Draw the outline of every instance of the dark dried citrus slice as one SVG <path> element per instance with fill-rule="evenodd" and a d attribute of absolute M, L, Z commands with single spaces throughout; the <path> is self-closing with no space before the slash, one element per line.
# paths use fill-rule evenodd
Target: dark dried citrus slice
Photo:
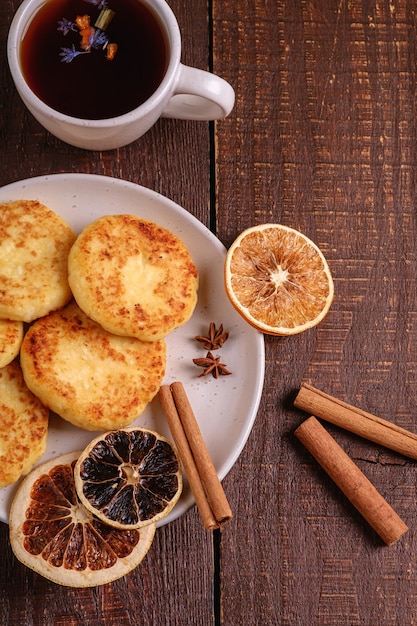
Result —
<path fill-rule="evenodd" d="M 80 499 L 86 507 L 100 519 L 118 528 L 139 528 L 163 518 L 170 512 L 181 495 L 182 487 L 182 476 L 180 462 L 173 444 L 156 432 L 136 427 L 130 427 L 102 434 L 92 441 L 80 456 L 74 469 L 75 485 Z"/>
<path fill-rule="evenodd" d="M 80 452 L 64 454 L 35 468 L 22 482 L 12 502 L 9 524 L 11 546 L 16 557 L 23 563 L 38 573 L 58 584 L 73 587 L 89 587 L 101 585 L 116 580 L 134 569 L 143 559 L 151 545 L 157 524 L 150 524 L 140 529 L 116 529 L 95 518 L 79 501 L 75 487 L 73 469 Z"/>

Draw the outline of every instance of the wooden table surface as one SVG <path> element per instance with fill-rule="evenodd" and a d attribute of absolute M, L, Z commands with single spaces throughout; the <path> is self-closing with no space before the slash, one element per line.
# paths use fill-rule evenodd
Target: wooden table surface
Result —
<path fill-rule="evenodd" d="M 21 565 L 12 555 L 6 524 L 0 524 L 0 620 L 2 625 L 219 626 L 255 625 L 304 626 L 408 626 L 417 621 L 416 462 L 328 424 L 326 428 L 410 528 L 396 544 L 387 547 L 294 436 L 294 429 L 307 417 L 292 405 L 302 381 L 417 433 L 417 253 L 416 173 L 417 169 L 416 83 L 416 4 L 410 0 L 187 0 L 170 0 L 183 35 L 183 62 L 218 72 L 236 88 L 236 104 L 229 118 L 214 123 L 161 120 L 144 137 L 125 148 L 107 152 L 90 152 L 70 147 L 44 131 L 23 106 L 12 83 L 6 60 L 7 29 L 20 0 L 2 0 L 0 7 L 0 185 L 48 173 L 79 172 L 111 176 L 136 182 L 168 196 L 208 226 L 227 247 L 244 228 L 266 222 L 279 222 L 301 230 L 318 244 L 328 259 L 335 283 L 335 298 L 329 314 L 317 328 L 290 338 L 265 337 L 266 375 L 260 409 L 245 448 L 223 483 L 235 517 L 222 531 L 206 532 L 194 507 L 176 521 L 159 529 L 150 552 L 137 570 L 117 582 L 92 589 L 71 589 L 54 585 Z"/>

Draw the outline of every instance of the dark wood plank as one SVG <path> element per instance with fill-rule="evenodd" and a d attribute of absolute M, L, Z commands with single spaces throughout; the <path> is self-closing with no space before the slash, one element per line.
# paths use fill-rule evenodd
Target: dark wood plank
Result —
<path fill-rule="evenodd" d="M 363 625 L 413 624 L 416 607 L 414 555 L 415 551 L 415 464 L 334 428 L 331 432 L 411 528 L 396 546 L 385 547 L 292 435 L 303 416 L 292 409 L 293 393 L 304 380 L 416 432 L 415 387 L 416 350 L 415 207 L 415 18 L 411 3 L 312 2 L 214 3 L 214 70 L 228 75 L 237 88 L 237 107 L 228 120 L 216 125 L 219 237 L 228 245 L 245 226 L 274 220 L 298 228 L 314 239 L 329 259 L 337 290 L 331 312 L 319 328 L 292 339 L 266 339 L 267 372 L 263 400 L 255 427 L 240 460 L 225 482 L 236 512 L 235 526 L 222 532 L 222 611 L 224 624 Z"/>

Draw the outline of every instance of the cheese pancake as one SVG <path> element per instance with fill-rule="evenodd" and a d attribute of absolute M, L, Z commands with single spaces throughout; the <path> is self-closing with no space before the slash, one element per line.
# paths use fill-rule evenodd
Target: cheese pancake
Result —
<path fill-rule="evenodd" d="M 165 371 L 166 355 L 165 341 L 145 343 L 133 338 L 113 335 L 85 315 L 75 302 L 71 301 L 67 306 L 34 322 L 25 335 L 20 352 L 21 364 L 26 383 L 35 395 L 48 407 L 64 419 L 81 428 L 93 431 L 102 431 L 120 428 L 128 425 L 141 414 L 158 391 Z"/>
<path fill-rule="evenodd" d="M 163 338 L 176 328 L 187 322 L 193 313 L 197 300 L 198 272 L 185 245 L 176 235 L 158 225 L 134 215 L 122 214 L 102 217 L 86 227 L 78 237 L 69 254 L 69 282 L 76 301 L 86 314 L 110 332 L 124 336 L 132 336 L 145 341 L 153 341 Z"/>
<path fill-rule="evenodd" d="M 46 448 L 49 414 L 48 410 L 29 390 L 24 381 L 21 369 L 18 363 L 15 361 L 0 370 L 0 488 L 14 483 L 23 475 L 27 474 L 41 457 Z"/>
<path fill-rule="evenodd" d="M 4 320 L 0 319 L 0 368 L 4 367 L 12 361 L 13 361 L 18 354 L 23 337 L 23 322 L 18 321 Z"/>
<path fill-rule="evenodd" d="M 67 260 L 69 251 L 76 237 L 75 233 L 61 217 L 40 202 L 33 200 L 19 200 L 0 205 L 0 318 L 30 322 L 64 305 L 71 296 L 67 275 Z"/>

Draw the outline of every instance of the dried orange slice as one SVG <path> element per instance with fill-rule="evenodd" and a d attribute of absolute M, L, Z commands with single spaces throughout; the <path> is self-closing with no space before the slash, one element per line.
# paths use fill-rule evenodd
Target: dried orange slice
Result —
<path fill-rule="evenodd" d="M 182 487 L 182 476 L 180 462 L 175 449 L 169 441 L 154 431 L 136 427 L 130 427 L 102 434 L 93 440 L 80 456 L 74 470 L 76 489 L 82 504 L 101 520 L 118 528 L 139 528 L 163 518 L 170 512 L 181 495 Z"/>
<path fill-rule="evenodd" d="M 231 302 L 238 312 L 253 326 L 265 334 L 278 335 L 294 335 L 317 325 L 327 314 L 334 296 L 334 286 L 328 263 L 318 246 L 297 230 L 278 224 L 264 224 L 249 228 L 241 233 L 228 250 L 225 262 L 225 288 Z"/>
<path fill-rule="evenodd" d="M 72 452 L 51 460 L 35 468 L 20 485 L 11 505 L 9 525 L 11 546 L 16 557 L 27 566 L 53 582 L 70 587 L 88 587 L 101 585 L 116 580 L 134 569 L 142 560 L 150 548 L 157 524 L 149 524 L 139 530 L 116 529 L 95 518 L 79 501 L 75 488 L 73 470 L 79 452 Z"/>

